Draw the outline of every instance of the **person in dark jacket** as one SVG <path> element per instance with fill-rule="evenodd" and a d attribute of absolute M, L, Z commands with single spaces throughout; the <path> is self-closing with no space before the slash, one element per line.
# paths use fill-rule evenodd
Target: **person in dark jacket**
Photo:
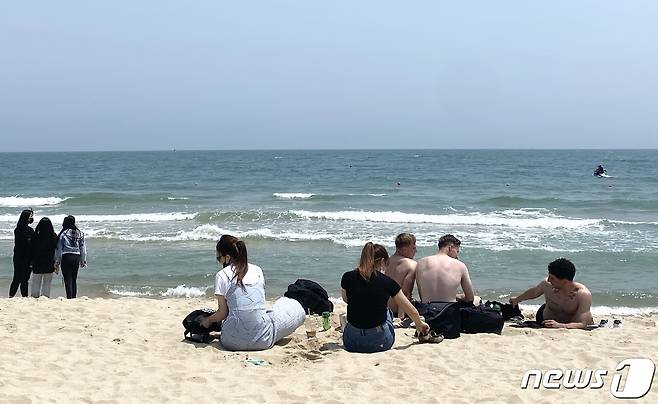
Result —
<path fill-rule="evenodd" d="M 20 289 L 22 297 L 27 297 L 28 293 L 28 283 L 30 275 L 30 263 L 31 241 L 35 231 L 28 225 L 34 222 L 32 209 L 24 209 L 21 213 L 16 227 L 14 231 L 15 241 L 13 256 L 14 273 L 9 292 L 9 298 L 14 297 L 20 285 Z"/>
<path fill-rule="evenodd" d="M 49 218 L 45 217 L 40 220 L 35 229 L 35 233 L 32 242 L 31 256 L 32 268 L 32 277 L 31 296 L 37 298 L 40 296 L 50 297 L 50 290 L 53 274 L 55 270 L 54 259 L 55 250 L 57 245 L 58 239 L 57 235 Z"/>

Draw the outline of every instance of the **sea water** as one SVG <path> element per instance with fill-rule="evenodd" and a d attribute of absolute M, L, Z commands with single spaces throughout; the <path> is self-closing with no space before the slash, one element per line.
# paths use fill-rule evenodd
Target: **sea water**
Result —
<path fill-rule="evenodd" d="M 576 280 L 589 286 L 598 311 L 636 313 L 658 310 L 658 150 L 367 150 L 293 151 L 190 151 L 39 153 L 0 153 L 0 287 L 7 288 L 12 276 L 13 230 L 23 207 L 35 210 L 35 226 L 41 217 L 49 216 L 58 232 L 64 215 L 73 214 L 87 238 L 89 267 L 79 274 L 79 295 L 108 297 L 133 296 L 161 297 L 212 296 L 216 265 L 214 247 L 221 234 L 230 233 L 246 240 L 250 261 L 264 268 L 268 297 L 280 296 L 296 278 L 312 279 L 323 285 L 333 297 L 340 296 L 340 276 L 357 265 L 362 245 L 368 241 L 384 244 L 392 255 L 396 234 L 409 231 L 418 238 L 418 258 L 436 253 L 438 237 L 450 232 L 462 240 L 460 259 L 468 266 L 476 291 L 486 299 L 504 300 L 537 284 L 547 273 L 547 263 L 561 256 L 571 259 L 577 267 Z M 599 178 L 591 175 L 598 164 L 603 164 L 611 178 Z M 60 277 L 54 277 L 54 294 L 63 295 Z"/>

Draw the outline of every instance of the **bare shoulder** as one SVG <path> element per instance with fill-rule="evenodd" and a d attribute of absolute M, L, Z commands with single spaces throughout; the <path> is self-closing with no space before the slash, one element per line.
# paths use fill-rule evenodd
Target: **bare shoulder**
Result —
<path fill-rule="evenodd" d="M 553 290 L 553 286 L 548 282 L 547 278 L 545 278 L 540 281 L 539 285 L 538 285 L 541 290 L 546 294 L 551 291 Z"/>
<path fill-rule="evenodd" d="M 464 273 L 468 273 L 468 269 L 465 263 L 457 259 L 453 259 L 452 265 L 459 270 Z"/>
<path fill-rule="evenodd" d="M 415 260 L 408 258 L 403 258 L 400 263 L 401 268 L 406 272 L 415 272 L 416 269 L 418 264 Z"/>
<path fill-rule="evenodd" d="M 430 257 L 424 257 L 419 260 L 418 260 L 416 264 L 416 268 L 419 269 L 424 268 L 428 266 L 430 261 Z"/>
<path fill-rule="evenodd" d="M 575 286 L 574 292 L 576 293 L 577 298 L 581 299 L 585 299 L 590 298 L 591 300 L 592 295 L 589 289 L 584 285 L 580 283 L 576 282 L 574 282 L 574 286 Z"/>

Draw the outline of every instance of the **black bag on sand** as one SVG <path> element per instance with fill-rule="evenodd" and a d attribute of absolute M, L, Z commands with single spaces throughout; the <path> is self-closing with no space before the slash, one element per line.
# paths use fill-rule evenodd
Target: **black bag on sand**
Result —
<path fill-rule="evenodd" d="M 496 301 L 486 301 L 484 305 L 487 307 L 497 310 L 501 313 L 505 321 L 509 320 L 514 317 L 518 317 L 522 318 L 524 317 L 518 305 L 516 306 L 509 303 L 504 304 Z M 497 309 L 500 308 L 500 310 Z"/>
<path fill-rule="evenodd" d="M 212 332 L 221 332 L 221 322 L 216 322 L 211 324 L 210 328 L 201 327 L 201 321 L 215 313 L 215 311 L 208 309 L 197 309 L 187 315 L 182 322 L 185 329 L 184 336 L 185 339 L 193 342 L 205 343 L 209 343 L 214 337 L 209 334 Z"/>
<path fill-rule="evenodd" d="M 459 311 L 461 315 L 461 331 L 468 334 L 479 333 L 490 333 L 501 334 L 504 324 L 504 317 L 497 311 L 484 305 L 474 306 L 476 305 L 470 305 L 461 307 Z"/>
<path fill-rule="evenodd" d="M 444 338 L 449 339 L 454 339 L 460 337 L 461 322 L 460 307 L 460 303 L 456 302 L 431 302 L 429 303 L 413 302 L 420 315 L 424 317 L 425 321 L 430 327 L 432 331 L 443 334 Z"/>
<path fill-rule="evenodd" d="M 333 312 L 334 305 L 328 298 L 327 291 L 314 281 L 303 279 L 297 279 L 294 284 L 290 284 L 284 296 L 298 301 L 307 313 L 316 314 L 320 315 L 324 312 Z"/>

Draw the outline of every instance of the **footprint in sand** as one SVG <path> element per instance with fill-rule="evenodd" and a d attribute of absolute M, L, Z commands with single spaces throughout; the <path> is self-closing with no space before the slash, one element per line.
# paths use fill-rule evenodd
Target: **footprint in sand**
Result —
<path fill-rule="evenodd" d="M 313 351 L 309 351 L 302 354 L 303 357 L 307 359 L 312 361 L 319 360 L 323 358 L 323 356 L 322 352 L 314 350 Z"/>
<path fill-rule="evenodd" d="M 301 402 L 305 402 L 307 398 L 307 397 L 294 394 L 284 390 L 279 390 L 276 392 L 278 397 L 285 399 L 285 401 L 295 400 Z"/>

